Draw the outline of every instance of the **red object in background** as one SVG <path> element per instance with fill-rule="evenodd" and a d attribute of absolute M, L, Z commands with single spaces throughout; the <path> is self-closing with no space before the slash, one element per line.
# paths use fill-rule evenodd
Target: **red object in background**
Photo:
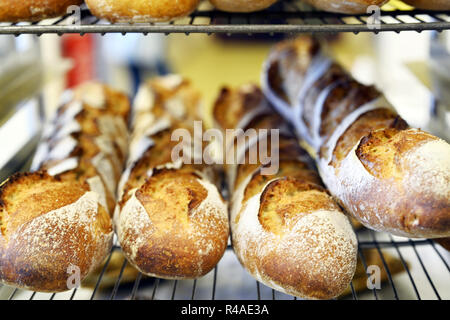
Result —
<path fill-rule="evenodd" d="M 91 80 L 95 77 L 95 39 L 93 35 L 89 34 L 82 36 L 74 34 L 67 34 L 62 37 L 62 53 L 63 57 L 72 60 L 73 67 L 67 74 L 67 87 L 71 88 L 76 86 L 83 82 Z"/>

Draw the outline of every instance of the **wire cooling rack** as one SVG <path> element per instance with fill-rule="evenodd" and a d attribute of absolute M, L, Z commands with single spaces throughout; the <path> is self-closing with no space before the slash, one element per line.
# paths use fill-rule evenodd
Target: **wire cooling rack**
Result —
<path fill-rule="evenodd" d="M 221 12 L 214 9 L 206 2 L 201 3 L 198 9 L 188 17 L 167 23 L 159 23 L 111 24 L 92 16 L 85 6 L 81 7 L 81 15 L 76 17 L 74 13 L 68 14 L 60 18 L 33 23 L 0 23 L 0 34 L 35 34 L 39 35 L 49 33 L 59 34 L 70 33 L 84 34 L 89 33 L 123 33 L 167 33 L 224 33 L 228 34 L 237 33 L 253 34 L 258 33 L 269 33 L 336 32 L 358 32 L 406 31 L 443 30 L 450 29 L 450 11 L 435 11 L 413 10 L 397 1 L 392 1 L 382 8 L 379 28 L 373 29 L 368 27 L 369 14 L 347 15 L 318 11 L 298 0 L 285 0 L 279 2 L 267 10 L 245 14 Z"/>
<path fill-rule="evenodd" d="M 174 280 L 170 281 L 154 278 L 150 278 L 138 273 L 134 280 L 124 283 L 123 276 L 128 263 L 125 259 L 118 268 L 118 274 L 113 282 L 106 287 L 103 286 L 104 276 L 110 265 L 111 257 L 116 251 L 120 251 L 120 247 L 114 246 L 104 265 L 96 276 L 95 284 L 91 285 L 89 289 L 75 289 L 65 293 L 45 294 L 11 288 L 6 286 L 0 287 L 0 298 L 12 300 L 34 299 L 59 300 L 63 299 L 74 300 L 112 300 L 119 299 L 140 300 L 144 299 L 153 300 L 170 300 L 181 299 L 185 300 L 226 299 L 253 299 L 257 300 L 280 299 L 289 299 L 296 300 L 297 298 L 283 294 L 267 287 L 252 279 L 238 263 L 230 246 L 222 260 L 216 268 L 203 278 L 196 280 Z M 344 299 L 362 300 L 403 299 L 426 299 L 445 300 L 450 299 L 450 270 L 448 262 L 448 254 L 431 240 L 413 240 L 401 238 L 397 239 L 393 236 L 368 230 L 356 232 L 359 239 L 359 257 L 366 271 L 368 267 L 365 249 L 371 249 L 376 251 L 387 276 L 380 289 L 356 290 L 353 281 L 350 286 L 350 293 Z M 394 256 L 401 262 L 403 270 L 391 271 L 386 258 L 387 254 Z"/>

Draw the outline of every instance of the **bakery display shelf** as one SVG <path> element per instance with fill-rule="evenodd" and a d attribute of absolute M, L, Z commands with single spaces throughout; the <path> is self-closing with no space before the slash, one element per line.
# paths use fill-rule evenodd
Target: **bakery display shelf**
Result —
<path fill-rule="evenodd" d="M 396 32 L 433 30 L 440 31 L 450 29 L 450 11 L 437 11 L 415 10 L 393 1 L 382 8 L 380 22 L 377 29 L 369 28 L 367 22 L 370 16 L 369 14 L 348 15 L 325 12 L 316 10 L 298 0 L 286 0 L 278 3 L 266 10 L 252 13 L 228 13 L 215 10 L 206 3 L 202 3 L 196 11 L 189 16 L 169 23 L 138 23 L 132 24 L 122 23 L 112 24 L 92 16 L 84 5 L 81 9 L 81 15 L 77 22 L 73 13 L 59 18 L 32 23 L 0 23 L 0 34 L 10 34 L 14 35 L 27 34 L 33 34 L 40 35 L 48 33 L 58 34 L 73 33 L 79 34 L 94 33 L 104 34 L 109 33 L 163 33 L 167 34 L 174 33 L 201 33 L 250 34 L 263 33 L 267 34 L 286 33 L 325 32 L 329 33 L 342 32 L 375 32 L 392 31 Z"/>

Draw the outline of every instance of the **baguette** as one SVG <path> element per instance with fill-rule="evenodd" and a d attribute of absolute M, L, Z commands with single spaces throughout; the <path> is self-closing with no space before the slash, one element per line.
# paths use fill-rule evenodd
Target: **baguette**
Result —
<path fill-rule="evenodd" d="M 127 97 L 100 84 L 88 83 L 68 93 L 54 120 L 47 126 L 33 162 L 34 172 L 15 174 L 4 182 L 0 189 L 0 280 L 6 284 L 35 291 L 48 292 L 57 292 L 71 289 L 69 281 L 73 271 L 81 282 L 90 271 L 98 267 L 112 248 L 113 228 L 109 212 L 113 210 L 115 202 L 115 188 L 126 157 L 127 119 L 130 108 Z"/>
<path fill-rule="evenodd" d="M 131 1 L 125 0 L 86 0 L 86 3 L 93 15 L 99 18 L 108 20 L 112 22 L 159 22 L 168 21 L 188 15 L 195 10 L 199 3 L 199 0 L 180 0 L 176 1 L 168 0 L 135 0 Z"/>
<path fill-rule="evenodd" d="M 322 54 L 319 45 L 311 38 L 301 38 L 279 44 L 271 53 L 265 65 L 263 74 L 264 92 L 279 112 L 292 122 L 298 134 L 315 150 L 317 163 L 322 178 L 332 194 L 345 209 L 365 226 L 378 231 L 386 231 L 396 235 L 417 238 L 441 238 L 450 236 L 450 147 L 448 143 L 430 134 L 410 127 L 394 110 L 391 104 L 373 86 L 364 86 L 356 81 L 338 65 Z"/>
<path fill-rule="evenodd" d="M 81 5 L 84 0 L 23 0 L 19 1 L 15 0 L 2 0 L 0 3 L 0 22 L 10 22 L 33 21 L 39 21 L 44 19 L 57 17 L 66 14 L 68 8 L 72 5 Z"/>
<path fill-rule="evenodd" d="M 406 3 L 417 8 L 429 10 L 450 10 L 450 1 L 448 0 L 402 0 Z"/>
<path fill-rule="evenodd" d="M 235 90 L 227 88 L 223 89 L 214 107 L 214 116 L 216 124 L 223 130 L 239 128 L 245 130 L 275 129 L 280 130 L 279 143 L 278 171 L 273 174 L 263 174 L 264 163 L 260 157 L 257 162 L 252 164 L 249 157 L 251 144 L 239 143 L 237 139 L 229 139 L 226 144 L 229 151 L 234 144 L 237 155 L 244 149 L 246 162 L 237 162 L 226 167 L 231 197 L 230 216 L 233 248 L 239 260 L 248 272 L 259 281 L 276 290 L 299 297 L 313 299 L 329 299 L 339 296 L 348 287 L 356 268 L 357 242 L 356 237 L 347 218 L 323 187 L 311 159 L 299 145 L 295 137 L 284 121 L 271 110 L 260 89 L 252 85 L 247 85 Z M 260 145 L 264 136 L 258 135 L 259 139 L 256 143 Z M 275 152 L 270 145 L 271 155 Z"/>
<path fill-rule="evenodd" d="M 209 0 L 217 9 L 224 11 L 231 12 L 252 12 L 261 10 L 265 9 L 269 7 L 273 4 L 279 0 Z"/>
<path fill-rule="evenodd" d="M 360 14 L 367 13 L 368 8 L 374 5 L 380 7 L 389 1 L 387 0 L 304 0 L 308 3 L 321 10 L 332 12 L 348 14 Z"/>
<path fill-rule="evenodd" d="M 128 165 L 122 178 L 119 191 L 121 199 L 117 207 L 114 220 L 118 237 L 124 254 L 130 263 L 144 274 L 156 277 L 170 279 L 192 279 L 200 277 L 212 270 L 224 254 L 229 234 L 226 206 L 215 185 L 214 173 L 211 168 L 200 164 L 188 164 L 179 159 L 172 159 L 172 151 L 178 143 L 171 138 L 172 132 L 177 129 L 183 128 L 192 133 L 193 120 L 198 119 L 199 94 L 180 76 L 172 75 L 154 79 L 141 86 L 134 103 L 135 115 Z"/>

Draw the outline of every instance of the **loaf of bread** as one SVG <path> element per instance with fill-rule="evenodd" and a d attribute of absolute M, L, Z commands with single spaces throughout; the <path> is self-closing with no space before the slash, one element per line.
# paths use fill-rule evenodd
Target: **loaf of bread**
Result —
<path fill-rule="evenodd" d="M 179 0 L 175 1 L 171 0 L 135 0 L 131 1 L 123 0 L 86 0 L 86 3 L 93 15 L 99 18 L 108 20 L 111 22 L 159 22 L 168 21 L 188 15 L 195 10 L 200 0 Z"/>
<path fill-rule="evenodd" d="M 402 0 L 406 3 L 417 8 L 429 10 L 450 10 L 450 1 L 448 0 Z"/>
<path fill-rule="evenodd" d="M 40 21 L 39 20 L 61 16 L 67 13 L 67 9 L 72 5 L 81 5 L 84 0 L 6 0 L 0 0 L 0 22 Z"/>
<path fill-rule="evenodd" d="M 88 83 L 66 94 L 54 120 L 47 125 L 33 163 L 34 172 L 15 174 L 4 182 L 0 189 L 0 279 L 3 283 L 17 287 L 44 292 L 56 292 L 68 290 L 85 278 L 89 272 L 99 266 L 111 249 L 113 236 L 113 228 L 110 213 L 114 209 L 116 189 L 120 172 L 124 166 L 127 153 L 127 122 L 130 105 L 126 96 L 100 84 Z"/>
<path fill-rule="evenodd" d="M 441 238 L 439 239 L 435 239 L 438 244 L 439 244 L 448 251 L 450 251 L 450 238 Z"/>
<path fill-rule="evenodd" d="M 426 132 L 412 128 L 396 113 L 391 105 L 376 88 L 358 83 L 341 67 L 322 54 L 319 44 L 309 36 L 295 40 L 284 42 L 274 48 L 265 65 L 262 79 L 265 94 L 281 114 L 291 121 L 299 135 L 315 150 L 317 163 L 323 180 L 330 191 L 343 207 L 366 227 L 380 231 L 386 231 L 396 235 L 417 238 L 440 238 L 450 236 L 450 144 Z"/>
<path fill-rule="evenodd" d="M 348 219 L 324 188 L 312 160 L 300 146 L 285 121 L 272 110 L 258 87 L 251 85 L 247 85 L 237 89 L 223 89 L 214 107 L 215 122 L 225 133 L 227 129 L 241 129 L 244 134 L 256 130 L 258 139 L 245 141 L 239 139 L 239 131 L 233 136 L 227 135 L 227 152 L 236 152 L 235 163 L 228 163 L 226 168 L 231 196 L 230 211 L 230 220 L 233 248 L 240 262 L 252 276 L 273 289 L 295 296 L 311 299 L 328 299 L 339 296 L 349 285 L 355 272 L 357 257 L 357 240 Z M 271 159 L 270 164 L 259 155 L 257 161 L 251 161 L 251 153 L 255 145 L 259 150 L 266 147 Z M 279 167 L 271 172 L 262 170 L 275 164 Z M 276 135 L 279 139 L 272 139 Z"/>
<path fill-rule="evenodd" d="M 367 13 L 369 6 L 375 5 L 380 7 L 390 0 L 304 0 L 308 3 L 321 10 L 332 12 L 348 14 L 360 14 Z"/>
<path fill-rule="evenodd" d="M 267 8 L 279 0 L 209 0 L 217 9 L 224 11 L 231 12 L 252 12 L 262 10 Z"/>
<path fill-rule="evenodd" d="M 191 151 L 191 141 L 181 141 L 171 135 L 182 128 L 193 138 L 194 120 L 198 119 L 197 112 L 200 105 L 200 97 L 187 81 L 176 75 L 152 79 L 140 87 L 134 103 L 134 121 L 128 165 L 122 177 L 119 189 L 121 198 L 116 210 L 114 219 L 117 233 L 123 252 L 129 262 L 144 274 L 156 277 L 170 279 L 191 279 L 201 277 L 213 269 L 224 254 L 227 245 L 229 230 L 226 205 L 215 184 L 215 176 L 214 167 L 204 165 L 195 149 L 193 156 L 174 158 L 173 152 L 181 142 Z"/>

